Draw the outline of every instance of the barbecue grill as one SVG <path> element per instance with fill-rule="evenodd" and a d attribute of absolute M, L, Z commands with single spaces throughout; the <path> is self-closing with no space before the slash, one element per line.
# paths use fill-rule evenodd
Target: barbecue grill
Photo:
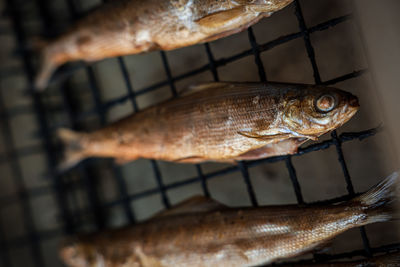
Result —
<path fill-rule="evenodd" d="M 325 169 L 325 175 L 341 172 L 332 182 L 347 190 L 346 194 L 331 194 L 330 200 L 318 199 L 323 202 L 331 203 L 349 199 L 372 185 L 369 181 L 377 181 L 384 177 L 368 177 L 353 184 L 351 166 L 346 160 L 352 150 L 345 154 L 347 144 L 354 144 L 351 149 L 360 150 L 367 143 L 383 134 L 377 124 L 354 131 L 335 131 L 320 141 L 303 145 L 297 155 L 276 157 L 233 165 L 218 164 L 180 165 L 147 160 L 141 160 L 120 166 L 108 159 L 87 159 L 76 168 L 60 173 L 56 169 L 61 153 L 60 147 L 54 137 L 55 130 L 61 126 L 81 130 L 93 130 L 105 125 L 122 116 L 169 98 L 178 96 L 185 85 L 198 81 L 235 79 L 237 73 L 239 80 L 269 81 L 269 68 L 279 78 L 279 69 L 287 67 L 294 81 L 338 86 L 369 75 L 367 65 L 326 79 L 329 75 L 320 72 L 320 64 L 326 70 L 330 66 L 316 52 L 314 41 L 325 38 L 336 29 L 357 28 L 351 10 L 337 8 L 335 12 L 328 12 L 335 2 L 329 1 L 296 1 L 289 7 L 240 34 L 211 43 L 169 52 L 154 52 L 150 54 L 121 57 L 94 63 L 73 63 L 62 67 L 53 78 L 49 89 L 42 94 L 34 93 L 33 82 L 37 65 L 35 54 L 28 45 L 34 35 L 55 36 L 99 2 L 80 0 L 6 0 L 0 24 L 0 36 L 5 45 L 1 52 L 9 58 L 0 69 L 0 106 L 2 147 L 0 161 L 6 179 L 0 182 L 1 191 L 0 200 L 0 266 L 61 266 L 57 254 L 57 244 L 65 235 L 131 224 L 196 193 L 200 193 L 239 205 L 252 205 L 269 204 L 264 196 L 272 193 L 276 189 L 266 185 L 272 181 L 266 178 L 274 175 L 269 166 L 276 165 L 292 186 L 285 189 L 293 195 L 284 204 L 295 201 L 306 206 L 315 200 L 302 192 L 302 182 L 317 183 L 321 177 L 302 177 L 296 162 L 308 155 L 328 153 L 331 160 L 319 169 Z M 323 262 L 334 259 L 344 259 L 361 256 L 368 257 L 385 252 L 400 250 L 400 243 L 394 242 L 371 244 L 368 231 L 362 227 L 357 236 L 363 247 L 339 252 L 318 253 L 301 260 L 307 262 Z M 290 65 L 291 59 L 286 62 L 276 60 L 284 46 L 297 47 L 289 54 L 307 57 L 302 61 L 306 67 L 297 69 Z M 328 19 L 315 18 L 316 24 L 308 23 L 305 10 L 312 10 L 314 3 L 327 12 Z M 264 187 L 255 186 L 254 172 L 261 169 L 265 171 Z M 13 123 L 17 119 L 29 121 L 33 128 L 21 126 L 16 130 Z M 349 37 L 342 30 L 335 34 L 344 40 Z M 219 195 L 225 184 L 231 192 Z M 374 159 L 381 154 L 366 154 L 365 158 Z M 359 164 L 367 169 L 372 167 L 365 161 Z M 19 142 L 21 136 L 33 141 Z M 386 229 L 384 223 L 373 229 Z M 300 168 L 317 168 L 311 164 Z M 332 47 L 332 57 L 337 52 Z M 361 109 L 368 109 L 362 102 Z M 283 78 L 282 82 L 293 82 Z M 181 57 L 187 61 L 183 65 Z M 357 115 L 349 124 L 357 120 Z M 242 203 L 245 196 L 248 202 Z M 318 191 L 318 185 L 312 191 Z M 143 63 L 143 68 L 136 67 Z M 279 31 L 286 28 L 287 32 Z"/>

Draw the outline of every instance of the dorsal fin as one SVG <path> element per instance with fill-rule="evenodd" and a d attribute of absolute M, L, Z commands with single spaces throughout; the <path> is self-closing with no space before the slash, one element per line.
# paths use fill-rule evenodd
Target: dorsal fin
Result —
<path fill-rule="evenodd" d="M 217 28 L 226 27 L 226 25 L 238 19 L 244 14 L 246 13 L 246 7 L 244 6 L 239 6 L 228 10 L 224 10 L 210 14 L 207 15 L 195 21 L 199 26 L 207 28 Z"/>
<path fill-rule="evenodd" d="M 223 209 L 227 209 L 228 207 L 210 198 L 203 196 L 195 196 L 174 205 L 171 209 L 159 212 L 150 219 L 154 219 L 169 216 L 183 214 L 191 213 L 206 212 L 218 210 Z"/>
<path fill-rule="evenodd" d="M 231 85 L 231 83 L 221 82 L 210 82 L 208 83 L 202 83 L 196 84 L 189 86 L 185 89 L 180 92 L 179 94 L 182 96 L 209 89 L 214 88 L 218 88 L 226 86 Z"/>

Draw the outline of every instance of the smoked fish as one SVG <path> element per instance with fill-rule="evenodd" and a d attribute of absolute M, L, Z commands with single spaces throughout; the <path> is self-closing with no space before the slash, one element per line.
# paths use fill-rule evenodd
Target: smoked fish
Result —
<path fill-rule="evenodd" d="M 400 266 L 400 252 L 396 252 L 374 257 L 361 260 L 349 261 L 334 262 L 322 263 L 318 263 L 296 264 L 296 263 L 285 265 L 278 265 L 284 267 L 396 267 Z"/>
<path fill-rule="evenodd" d="M 334 88 L 310 85 L 268 83 L 207 83 L 192 88 L 185 95 L 146 109 L 122 119 L 102 129 L 89 133 L 79 133 L 61 128 L 57 133 L 66 146 L 65 161 L 60 165 L 61 169 L 72 167 L 84 158 L 91 157 L 108 157 L 115 158 L 122 162 L 143 158 L 186 163 L 198 163 L 207 161 L 226 162 L 233 162 L 237 160 L 253 160 L 272 156 L 296 153 L 299 146 L 308 140 L 317 140 L 319 136 L 335 129 L 349 120 L 359 109 L 358 99 L 351 94 Z"/>
<path fill-rule="evenodd" d="M 367 192 L 351 200 L 335 204 L 302 206 L 298 205 L 231 208 L 205 197 L 194 197 L 144 222 L 122 228 L 91 234 L 72 237 L 63 244 L 60 250 L 61 257 L 66 264 L 71 267 L 95 266 L 116 267 L 128 266 L 133 267 L 140 266 L 187 267 L 219 267 L 254 266 L 271 263 L 279 259 L 293 257 L 309 252 L 317 247 L 349 229 L 373 223 L 391 220 L 394 214 L 393 203 L 396 199 L 398 173 L 394 173 Z"/>
<path fill-rule="evenodd" d="M 57 38 L 48 42 L 36 42 L 41 54 L 41 67 L 38 73 L 35 84 L 37 89 L 46 89 L 49 80 L 55 70 L 61 65 L 67 62 L 79 60 L 89 61 L 95 61 L 111 57 L 134 54 L 156 50 L 170 50 L 214 40 L 240 32 L 259 21 L 262 17 L 267 17 L 290 4 L 293 0 L 169 0 L 114 0 L 103 4 L 83 18 L 73 27 Z"/>

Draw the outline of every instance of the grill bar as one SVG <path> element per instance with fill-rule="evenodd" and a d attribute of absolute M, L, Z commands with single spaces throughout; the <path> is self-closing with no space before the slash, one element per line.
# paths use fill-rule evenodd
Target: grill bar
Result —
<path fill-rule="evenodd" d="M 314 49 L 311 43 L 310 37 L 310 33 L 306 25 L 302 11 L 300 4 L 298 0 L 294 0 L 296 12 L 295 12 L 299 25 L 300 31 L 302 32 L 304 41 L 309 59 L 314 73 L 314 79 L 316 84 L 320 84 L 321 83 L 321 79 L 317 64 L 315 57 L 315 54 Z"/>
<path fill-rule="evenodd" d="M 292 158 L 291 156 L 287 156 L 285 162 L 286 162 L 286 166 L 288 170 L 290 178 L 291 179 L 295 194 L 296 194 L 296 198 L 298 203 L 301 204 L 305 204 L 302 193 L 300 184 L 297 178 L 296 170 L 295 169 L 292 162 Z"/>
<path fill-rule="evenodd" d="M 208 187 L 206 178 L 205 178 L 200 165 L 198 163 L 196 166 L 196 171 L 197 169 L 198 176 L 201 181 L 201 184 L 204 196 L 209 197 L 211 197 L 211 195 Z"/>
<path fill-rule="evenodd" d="M 206 51 L 209 61 L 209 68 L 210 68 L 213 75 L 214 81 L 218 82 L 219 80 L 219 76 L 217 70 L 217 65 L 210 46 L 209 43 L 206 43 L 205 45 Z"/>
<path fill-rule="evenodd" d="M 250 27 L 248 30 L 248 37 L 252 48 L 252 52 L 254 55 L 256 66 L 257 64 L 260 80 L 262 82 L 266 82 L 267 80 L 265 69 L 262 61 L 260 55 L 260 49 L 255 36 L 252 28 Z"/>

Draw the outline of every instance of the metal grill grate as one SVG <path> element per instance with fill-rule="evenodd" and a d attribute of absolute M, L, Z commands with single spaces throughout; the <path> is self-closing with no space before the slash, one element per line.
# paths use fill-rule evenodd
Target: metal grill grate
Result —
<path fill-rule="evenodd" d="M 305 154 L 327 149 L 332 146 L 336 147 L 338 159 L 343 171 L 343 176 L 347 184 L 348 195 L 334 199 L 337 201 L 350 198 L 355 195 L 351 177 L 342 150 L 342 143 L 374 136 L 378 129 L 372 129 L 359 132 L 343 133 L 338 135 L 336 131 L 331 134 L 331 139 L 301 148 L 297 155 L 276 157 L 250 162 L 242 162 L 237 165 L 204 174 L 201 165 L 196 165 L 197 176 L 169 184 L 163 184 L 163 174 L 156 161 L 150 161 L 158 187 L 130 195 L 126 189 L 126 180 L 119 166 L 113 164 L 111 168 L 117 185 L 119 197 L 111 202 L 101 203 L 95 189 L 95 170 L 90 162 L 83 163 L 74 171 L 83 181 L 78 183 L 72 179 L 69 173 L 57 173 L 55 168 L 58 152 L 51 138 L 56 127 L 49 124 L 48 111 L 42 96 L 34 93 L 32 87 L 35 70 L 33 62 L 33 54 L 25 48 L 28 38 L 27 32 L 22 23 L 24 16 L 21 1 L 7 0 L 7 13 L 12 21 L 13 32 L 0 30 L 0 34 L 14 34 L 17 41 L 17 52 L 22 62 L 23 74 L 30 85 L 28 95 L 33 100 L 33 109 L 39 128 L 41 144 L 22 148 L 16 148 L 10 128 L 9 121 L 13 116 L 33 112 L 27 108 L 14 108 L 10 110 L 5 107 L 2 91 L 0 91 L 0 114 L 3 126 L 2 130 L 6 151 L 4 155 L 0 155 L 0 162 L 11 164 L 14 178 L 18 186 L 18 195 L 0 198 L 0 208 L 6 206 L 15 201 L 21 201 L 23 209 L 25 227 L 28 231 L 28 236 L 6 241 L 4 237 L 5 226 L 0 224 L 0 256 L 3 266 L 12 266 L 8 252 L 10 248 L 29 244 L 35 266 L 46 266 L 40 243 L 49 238 L 76 231 L 76 220 L 88 213 L 93 213 L 97 229 L 105 228 L 104 212 L 108 209 L 118 206 L 122 207 L 129 223 L 135 222 L 135 216 L 131 207 L 131 202 L 152 195 L 160 195 L 164 206 L 168 208 L 172 205 L 166 191 L 200 182 L 204 195 L 209 196 L 208 180 L 229 173 L 238 172 L 242 174 L 252 205 L 258 205 L 248 168 L 261 164 L 280 161 L 285 162 L 298 203 L 305 204 L 301 188 L 292 159 Z M 316 84 L 330 85 L 362 75 L 367 71 L 365 68 L 327 81 L 322 81 L 320 75 L 310 35 L 353 19 L 352 14 L 332 19 L 311 27 L 307 27 L 299 1 L 295 1 L 295 15 L 298 21 L 299 31 L 262 44 L 258 43 L 252 29 L 248 29 L 248 37 L 251 48 L 229 57 L 216 60 L 208 43 L 204 45 L 209 61 L 206 65 L 173 77 L 166 53 L 160 52 L 167 79 L 140 90 L 135 91 L 123 58 L 118 58 L 119 67 L 126 85 L 126 95 L 104 102 L 101 97 L 93 68 L 89 65 L 84 66 L 89 83 L 91 95 L 95 104 L 95 108 L 78 114 L 75 109 L 68 85 L 65 80 L 83 67 L 65 68 L 54 77 L 53 83 L 59 85 L 63 99 L 64 108 L 69 120 L 62 124 L 78 129 L 82 121 L 91 116 L 97 116 L 103 126 L 107 123 L 106 114 L 109 109 L 119 104 L 130 101 L 135 112 L 139 110 L 136 98 L 164 86 L 169 86 L 173 96 L 177 96 L 176 82 L 210 70 L 215 81 L 219 80 L 219 68 L 243 58 L 253 56 L 258 70 L 260 81 L 267 81 L 267 77 L 260 54 L 295 39 L 303 39 Z M 62 229 L 47 231 L 41 231 L 35 228 L 32 216 L 32 208 L 29 204 L 29 198 L 51 193 L 55 194 L 62 223 Z M 35 189 L 27 189 L 21 174 L 20 158 L 44 152 L 47 158 L 48 174 L 52 181 L 52 186 Z M 400 249 L 400 244 L 391 244 L 386 246 L 371 248 L 365 230 L 360 228 L 361 236 L 365 249 L 336 255 L 315 255 L 314 260 L 323 261 L 360 255 L 371 256 L 376 253 Z M 66 195 L 77 187 L 83 187 L 89 199 L 89 210 L 71 211 Z M 34 5 L 39 11 L 43 29 L 51 35 L 53 18 L 47 0 L 31 0 L 30 4 Z M 77 2 L 71 0 L 65 0 L 73 19 L 79 18 Z M 22 72 L 18 68 L 0 72 L 0 78 Z"/>

